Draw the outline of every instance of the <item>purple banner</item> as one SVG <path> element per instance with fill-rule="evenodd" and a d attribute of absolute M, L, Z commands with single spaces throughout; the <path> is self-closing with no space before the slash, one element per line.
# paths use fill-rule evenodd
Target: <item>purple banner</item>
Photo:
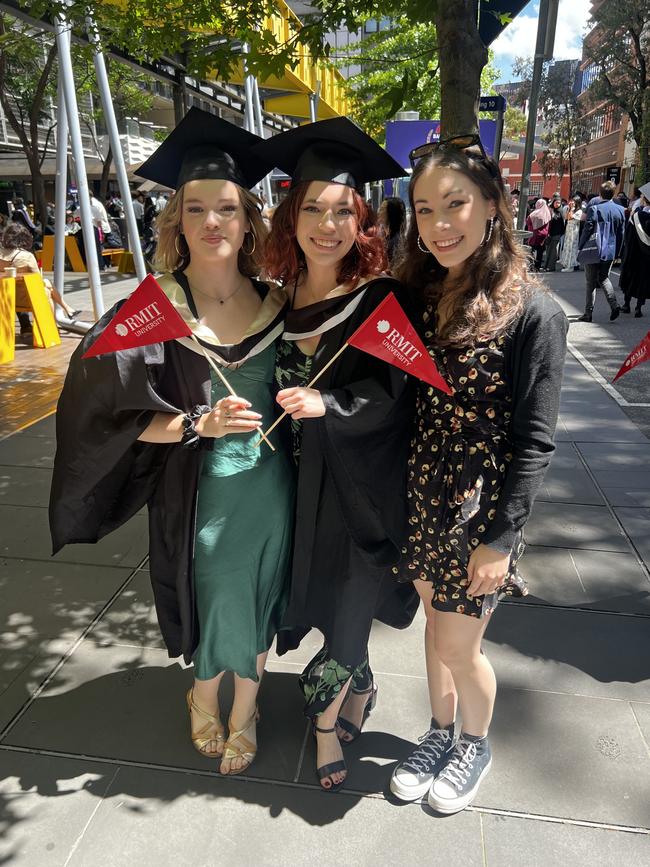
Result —
<path fill-rule="evenodd" d="M 415 120 L 411 121 L 386 121 L 386 151 L 405 168 L 410 168 L 408 156 L 411 150 L 422 144 L 439 140 L 440 122 L 436 120 Z M 487 153 L 493 156 L 496 130 L 496 120 L 479 120 L 481 141 Z"/>

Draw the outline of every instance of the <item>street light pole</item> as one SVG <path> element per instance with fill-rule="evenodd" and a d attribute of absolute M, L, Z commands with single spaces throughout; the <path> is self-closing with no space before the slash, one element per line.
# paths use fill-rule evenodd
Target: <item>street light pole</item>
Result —
<path fill-rule="evenodd" d="M 61 69 L 59 67 L 58 78 L 57 101 L 57 144 L 55 190 L 55 249 L 53 269 L 54 285 L 60 295 L 64 296 L 65 284 L 65 237 L 67 190 L 67 164 L 68 126 Z M 69 42 L 69 33 L 65 33 L 65 39 Z"/>
<path fill-rule="evenodd" d="M 524 229 L 530 188 L 530 173 L 533 160 L 534 144 L 541 79 L 544 61 L 552 59 L 559 0 L 540 0 L 540 4 L 536 45 L 530 95 L 528 120 L 523 161 L 517 224 L 518 229 Z"/>

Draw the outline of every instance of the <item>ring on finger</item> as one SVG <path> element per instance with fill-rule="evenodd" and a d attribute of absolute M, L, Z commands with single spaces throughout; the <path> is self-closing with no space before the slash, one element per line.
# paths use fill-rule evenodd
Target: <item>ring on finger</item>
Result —
<path fill-rule="evenodd" d="M 226 418 L 230 418 L 231 417 L 231 413 L 230 410 L 226 409 L 224 412 L 224 414 Z"/>

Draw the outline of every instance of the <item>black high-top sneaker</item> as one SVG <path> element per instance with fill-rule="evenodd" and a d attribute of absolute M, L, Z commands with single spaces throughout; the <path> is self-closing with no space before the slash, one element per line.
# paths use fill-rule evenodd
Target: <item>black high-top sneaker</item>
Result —
<path fill-rule="evenodd" d="M 429 806 L 438 812 L 448 814 L 459 812 L 471 803 L 478 791 L 482 780 L 491 768 L 491 753 L 487 737 L 476 737 L 462 733 L 452 750 L 445 765 L 433 782 L 428 797 Z"/>
<path fill-rule="evenodd" d="M 419 745 L 411 752 L 407 758 L 396 766 L 393 772 L 390 783 L 390 791 L 402 801 L 414 801 L 424 795 L 429 789 L 435 777 L 445 764 L 453 745 L 454 723 L 445 728 L 441 728 L 436 720 L 432 717 L 430 729 L 418 739 Z"/>

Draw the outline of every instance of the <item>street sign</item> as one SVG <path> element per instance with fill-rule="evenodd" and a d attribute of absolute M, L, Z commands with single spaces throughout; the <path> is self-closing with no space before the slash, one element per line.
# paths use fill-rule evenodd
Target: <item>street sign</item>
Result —
<path fill-rule="evenodd" d="M 504 96 L 500 95 L 494 96 L 493 94 L 488 96 L 481 96 L 479 100 L 479 111 L 488 112 L 504 112 L 506 109 L 506 100 Z"/>

